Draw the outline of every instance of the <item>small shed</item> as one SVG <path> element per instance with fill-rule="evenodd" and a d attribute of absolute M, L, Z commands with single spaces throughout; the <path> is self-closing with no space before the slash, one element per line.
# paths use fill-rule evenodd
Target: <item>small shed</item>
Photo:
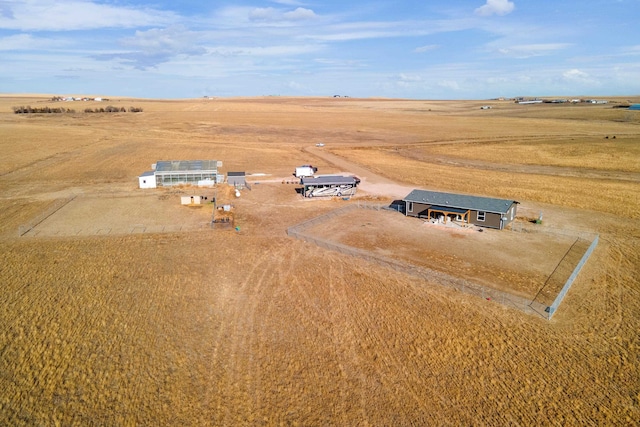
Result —
<path fill-rule="evenodd" d="M 243 171 L 239 171 L 235 172 L 228 172 L 227 175 L 227 182 L 228 184 L 237 188 L 242 188 L 246 186 L 246 173 Z"/>
<path fill-rule="evenodd" d="M 181 196 L 181 204 L 184 205 L 191 206 L 200 205 L 204 204 L 207 199 L 207 197 L 203 196 Z"/>
<path fill-rule="evenodd" d="M 405 203 L 405 215 L 414 217 L 431 219 L 441 217 L 483 227 L 502 229 L 515 219 L 518 201 L 458 194 L 420 190 L 415 189 L 403 199 Z"/>
<path fill-rule="evenodd" d="M 156 184 L 155 171 L 147 171 L 145 172 L 139 176 L 139 188 L 144 189 L 152 188 L 156 188 Z"/>

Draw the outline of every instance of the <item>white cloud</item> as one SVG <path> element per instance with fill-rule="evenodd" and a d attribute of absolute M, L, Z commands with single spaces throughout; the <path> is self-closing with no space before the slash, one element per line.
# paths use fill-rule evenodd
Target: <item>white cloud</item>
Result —
<path fill-rule="evenodd" d="M 0 51 L 34 50 L 40 50 L 50 48 L 54 46 L 60 45 L 60 43 L 51 39 L 37 38 L 31 35 L 25 34 L 18 34 L 16 35 L 0 38 Z"/>
<path fill-rule="evenodd" d="M 459 91 L 460 87 L 457 81 L 451 80 L 443 80 L 437 83 L 439 87 L 455 91 Z"/>
<path fill-rule="evenodd" d="M 424 79 L 419 75 L 411 75 L 403 73 L 402 72 L 399 76 L 399 81 L 402 82 L 406 83 L 410 82 L 414 83 L 415 82 L 420 82 Z"/>
<path fill-rule="evenodd" d="M 274 3 L 290 6 L 300 6 L 305 5 L 301 2 L 296 0 L 274 0 Z"/>
<path fill-rule="evenodd" d="M 587 73 L 577 69 L 571 69 L 563 73 L 563 78 L 567 81 L 572 82 L 570 83 L 590 84 L 590 85 L 599 83 L 598 81 L 592 77 Z"/>
<path fill-rule="evenodd" d="M 168 61 L 175 57 L 180 56 L 203 55 L 207 51 L 197 43 L 197 34 L 186 29 L 179 25 L 167 28 L 142 31 L 136 31 L 135 36 L 122 39 L 121 44 L 129 51 L 123 52 L 96 54 L 93 58 L 101 60 L 116 60 L 139 69 L 146 69 Z"/>
<path fill-rule="evenodd" d="M 0 28 L 5 29 L 28 31 L 58 31 L 81 30 L 104 28 L 127 28 L 167 24 L 176 21 L 177 15 L 171 12 L 167 12 L 144 8 L 120 7 L 112 5 L 95 3 L 83 0 L 74 0 L 61 2 L 56 0 L 33 0 L 24 2 L 3 2 L 2 14 L 0 12 Z"/>
<path fill-rule="evenodd" d="M 249 19 L 253 21 L 264 21 L 268 22 L 289 21 L 297 21 L 313 19 L 317 18 L 317 16 L 313 10 L 299 7 L 292 11 L 285 11 L 271 7 L 265 8 L 255 8 L 249 12 Z"/>
<path fill-rule="evenodd" d="M 434 50 L 439 48 L 441 46 L 434 44 L 430 44 L 432 45 L 427 45 L 419 47 L 415 49 L 414 50 L 415 53 L 423 53 L 425 52 Z"/>
<path fill-rule="evenodd" d="M 154 54 L 159 52 L 172 54 L 185 53 L 202 52 L 202 49 L 197 48 L 196 39 L 196 33 L 189 31 L 181 25 L 160 29 L 152 29 L 145 31 L 136 31 L 134 37 L 126 38 L 121 41 L 123 45 L 137 49 L 149 54 Z"/>
<path fill-rule="evenodd" d="M 290 20 L 303 20 L 314 19 L 318 16 L 312 10 L 299 7 L 293 11 L 287 12 L 283 15 L 285 19 Z"/>
<path fill-rule="evenodd" d="M 249 12 L 249 20 L 266 21 L 273 21 L 278 19 L 279 13 L 277 9 L 270 7 L 266 8 L 255 8 Z"/>
<path fill-rule="evenodd" d="M 521 59 L 525 58 L 548 55 L 556 51 L 565 49 L 571 46 L 571 44 L 563 43 L 539 43 L 537 44 L 527 44 L 496 48 L 495 50 L 502 55 Z"/>
<path fill-rule="evenodd" d="M 476 9 L 475 12 L 478 16 L 505 15 L 511 13 L 515 9 L 515 5 L 513 2 L 506 0 L 486 0 L 486 4 Z"/>
<path fill-rule="evenodd" d="M 640 45 L 636 45 L 634 46 L 630 46 L 623 49 L 623 53 L 625 53 L 629 55 L 636 55 L 640 54 Z"/>

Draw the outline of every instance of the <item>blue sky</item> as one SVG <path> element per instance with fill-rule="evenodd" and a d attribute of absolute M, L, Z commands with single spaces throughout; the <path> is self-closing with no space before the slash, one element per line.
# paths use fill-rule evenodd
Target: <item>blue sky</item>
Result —
<path fill-rule="evenodd" d="M 127 96 L 155 98 L 190 98 L 206 96 L 256 96 L 263 95 L 381 97 L 425 99 L 479 99 L 520 96 L 640 95 L 640 0 L 486 0 L 346 1 L 284 0 L 275 1 L 127 0 L 0 0 L 0 93 L 41 93 L 63 95 Z"/>

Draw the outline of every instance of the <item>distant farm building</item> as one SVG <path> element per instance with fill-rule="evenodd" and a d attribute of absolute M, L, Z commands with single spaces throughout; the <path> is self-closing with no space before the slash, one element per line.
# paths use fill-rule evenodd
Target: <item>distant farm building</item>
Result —
<path fill-rule="evenodd" d="M 183 160 L 179 161 L 158 161 L 155 165 L 154 170 L 145 172 L 139 176 L 139 188 L 152 188 L 179 185 L 187 185 L 210 186 L 224 181 L 224 175 L 218 173 L 218 168 L 222 166 L 222 162 L 214 160 Z"/>
<path fill-rule="evenodd" d="M 432 219 L 442 219 L 446 221 L 455 221 L 490 228 L 502 229 L 514 220 L 516 215 L 517 202 L 513 200 L 508 200 L 466 195 L 428 191 L 415 189 L 403 199 L 405 206 L 405 215 L 414 217 Z"/>
<path fill-rule="evenodd" d="M 517 101 L 518 104 L 540 104 L 544 102 L 541 100 L 520 100 L 522 101 Z"/>
<path fill-rule="evenodd" d="M 244 172 L 231 172 L 231 171 L 227 173 L 227 184 L 233 186 L 237 188 L 244 188 L 246 185 L 246 173 Z"/>

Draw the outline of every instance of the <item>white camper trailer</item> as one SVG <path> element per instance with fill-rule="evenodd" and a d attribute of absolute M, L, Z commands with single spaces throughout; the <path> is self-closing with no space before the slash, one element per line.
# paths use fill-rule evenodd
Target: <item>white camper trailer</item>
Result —
<path fill-rule="evenodd" d="M 314 175 L 317 171 L 317 167 L 313 167 L 312 165 L 301 165 L 303 166 L 296 167 L 294 174 L 295 177 L 300 178 L 309 177 L 313 177 Z"/>

